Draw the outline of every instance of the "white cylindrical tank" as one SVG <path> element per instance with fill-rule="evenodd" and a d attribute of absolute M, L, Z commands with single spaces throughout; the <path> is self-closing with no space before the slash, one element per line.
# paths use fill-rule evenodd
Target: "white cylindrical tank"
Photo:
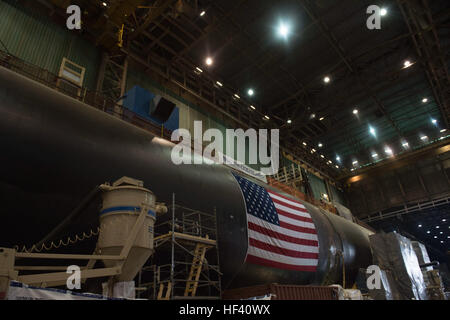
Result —
<path fill-rule="evenodd" d="M 103 195 L 102 193 L 103 202 L 100 214 L 100 230 L 98 242 L 98 247 L 100 255 L 119 255 L 127 239 L 130 235 L 143 206 L 146 208 L 146 215 L 144 221 L 138 230 L 136 238 L 132 246 L 127 259 L 122 267 L 122 273 L 117 277 L 117 281 L 131 281 L 139 271 L 153 252 L 153 233 L 154 223 L 156 219 L 156 203 L 154 194 L 149 190 L 143 187 L 143 182 L 132 178 L 124 177 L 114 182 L 112 186 L 106 185 L 102 185 Z M 104 260 L 104 264 L 108 267 L 114 267 L 121 261 L 109 260 Z"/>

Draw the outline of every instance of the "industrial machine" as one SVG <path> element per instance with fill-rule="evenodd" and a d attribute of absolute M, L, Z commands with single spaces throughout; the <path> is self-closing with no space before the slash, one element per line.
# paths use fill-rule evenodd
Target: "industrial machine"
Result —
<path fill-rule="evenodd" d="M 80 280 L 85 280 L 89 278 L 110 277 L 109 288 L 113 288 L 115 283 L 133 280 L 141 268 L 153 252 L 153 228 L 157 214 L 168 212 L 164 204 L 157 204 L 154 194 L 149 190 L 143 187 L 143 182 L 127 177 L 123 177 L 111 185 L 107 184 L 100 185 L 103 200 L 100 215 L 100 229 L 96 249 L 92 255 L 74 254 L 55 254 L 24 252 L 17 252 L 13 249 L 0 248 L 0 292 L 5 296 L 11 279 L 26 284 L 42 287 L 66 285 L 66 281 L 70 275 L 67 271 L 68 266 L 32 266 L 28 265 L 20 266 L 16 265 L 23 259 L 37 261 L 48 260 L 53 261 L 58 260 L 69 261 L 73 260 L 88 261 L 86 265 L 81 267 Z M 96 260 L 101 260 L 105 267 L 101 268 L 94 268 Z M 43 273 L 39 271 L 59 270 L 62 272 L 53 272 Z M 18 274 L 23 271 L 28 272 L 39 272 L 28 274 Z"/>
<path fill-rule="evenodd" d="M 233 172 L 238 175 L 242 174 L 222 165 L 175 165 L 171 160 L 172 143 L 45 86 L 0 66 L 0 147 L 2 151 L 0 171 L 0 192 L 2 196 L 2 222 L 0 226 L 0 244 L 6 247 L 25 242 L 33 243 L 49 231 L 56 222 L 64 219 L 66 212 L 63 208 L 69 207 L 98 181 L 111 181 L 123 175 L 138 177 L 152 186 L 152 190 L 162 202 L 170 202 L 172 194 L 176 194 L 178 204 L 207 212 L 216 208 L 222 289 L 227 289 L 269 283 L 328 285 L 341 282 L 348 287 L 354 283 L 359 268 L 365 268 L 373 262 L 368 237 L 370 231 L 350 221 L 286 194 L 286 198 L 303 204 L 315 225 L 319 246 L 315 272 L 278 269 L 247 262 L 248 240 L 247 212 L 244 198 Z M 121 251 L 129 247 L 120 243 L 126 239 L 126 233 L 113 239 L 105 235 L 100 235 L 101 254 L 94 257 L 106 261 L 109 270 L 121 260 L 121 279 L 130 279 L 153 248 L 142 245 L 151 238 L 136 239 L 138 246 L 127 255 L 137 264 L 127 262 Z M 83 220 L 72 225 L 73 230 L 85 230 L 96 226 L 98 222 L 93 213 Z M 110 221 L 122 224 L 121 218 L 114 216 L 118 212 L 112 211 L 105 214 L 101 219 L 102 228 L 109 229 L 103 225 Z M 148 197 L 146 206 L 153 209 L 154 199 L 152 193 L 137 188 L 139 197 Z M 113 187 L 105 194 L 106 211 L 117 204 L 108 197 L 121 189 Z M 245 178 L 269 191 L 274 188 L 250 177 Z M 149 227 L 153 221 L 145 211 L 140 217 Z M 125 223 L 127 230 L 131 230 L 134 220 Z M 27 206 L 19 205 L 27 198 Z M 136 201 L 133 206 L 141 206 Z M 120 251 L 121 259 L 116 258 Z"/>

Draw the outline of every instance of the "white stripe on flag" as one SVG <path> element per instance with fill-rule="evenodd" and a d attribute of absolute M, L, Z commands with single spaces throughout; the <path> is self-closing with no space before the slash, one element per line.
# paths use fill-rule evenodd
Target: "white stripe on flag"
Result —
<path fill-rule="evenodd" d="M 316 234 L 312 234 L 299 232 L 281 227 L 258 218 L 250 214 L 247 214 L 248 221 L 253 223 L 264 228 L 283 234 L 296 238 L 300 239 L 313 240 L 318 241 L 317 235 Z"/>
<path fill-rule="evenodd" d="M 260 233 L 256 231 L 250 229 L 249 228 L 248 233 L 249 238 L 252 238 L 268 244 L 283 248 L 290 250 L 305 252 L 315 253 L 319 253 L 319 248 L 316 246 L 310 246 L 297 244 L 288 242 L 271 237 L 268 236 Z"/>
<path fill-rule="evenodd" d="M 248 254 L 265 259 L 286 264 L 297 266 L 317 266 L 318 259 L 306 258 L 296 258 L 282 255 L 268 251 L 263 250 L 255 247 L 249 247 Z"/>
<path fill-rule="evenodd" d="M 298 202 L 296 202 L 286 199 L 275 194 L 269 191 L 268 190 L 269 195 L 273 198 L 286 203 L 290 205 L 298 207 L 302 209 L 306 209 L 304 205 Z"/>
<path fill-rule="evenodd" d="M 297 226 L 313 229 L 315 230 L 315 227 L 313 223 L 301 221 L 289 218 L 280 214 L 278 216 L 280 221 L 281 221 Z"/>

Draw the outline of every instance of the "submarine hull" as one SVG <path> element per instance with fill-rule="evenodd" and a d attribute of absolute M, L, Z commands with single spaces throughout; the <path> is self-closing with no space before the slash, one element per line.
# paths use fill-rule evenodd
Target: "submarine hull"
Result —
<path fill-rule="evenodd" d="M 316 272 L 305 272 L 284 270 L 246 263 L 245 259 L 248 246 L 247 219 L 245 203 L 239 186 L 230 168 L 222 165 L 174 165 L 171 160 L 172 143 L 157 137 L 148 132 L 0 66 L 0 146 L 1 150 L 0 187 L 2 206 L 2 222 L 0 226 L 0 246 L 11 246 L 17 244 L 31 244 L 41 239 L 59 223 L 95 185 L 127 176 L 143 180 L 146 187 L 153 191 L 159 201 L 170 202 L 174 192 L 178 204 L 207 212 L 216 208 L 218 229 L 220 266 L 223 273 L 223 289 L 274 282 L 290 284 L 328 284 L 341 282 L 344 276 L 348 285 L 353 282 L 359 269 L 371 264 L 372 258 L 368 238 L 369 231 L 360 226 L 307 203 L 303 203 L 307 209 L 315 225 L 319 244 L 319 258 Z M 70 227 L 74 232 L 86 230 L 98 224 L 98 208 L 90 206 L 82 221 L 77 221 Z M 269 190 L 274 188 L 259 181 L 247 178 Z"/>

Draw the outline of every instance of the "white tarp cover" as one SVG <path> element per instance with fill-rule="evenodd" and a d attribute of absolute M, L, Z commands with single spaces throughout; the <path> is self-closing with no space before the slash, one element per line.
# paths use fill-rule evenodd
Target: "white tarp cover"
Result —
<path fill-rule="evenodd" d="M 7 300 L 109 300 L 101 295 L 86 293 L 81 293 L 73 292 L 68 290 L 64 290 L 49 288 L 40 288 L 26 285 L 15 281 L 11 281 L 7 297 Z"/>

